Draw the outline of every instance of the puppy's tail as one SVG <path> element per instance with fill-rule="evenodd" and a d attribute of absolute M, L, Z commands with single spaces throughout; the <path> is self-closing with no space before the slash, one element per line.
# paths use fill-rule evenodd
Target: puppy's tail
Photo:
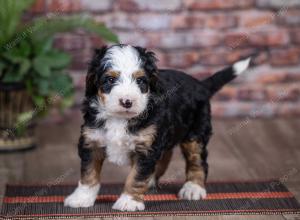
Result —
<path fill-rule="evenodd" d="M 248 58 L 235 63 L 231 66 L 217 72 L 213 75 L 202 81 L 203 85 L 208 89 L 210 93 L 210 97 L 212 96 L 219 90 L 227 83 L 234 79 L 237 76 L 243 73 L 248 68 L 250 63 L 251 57 Z"/>

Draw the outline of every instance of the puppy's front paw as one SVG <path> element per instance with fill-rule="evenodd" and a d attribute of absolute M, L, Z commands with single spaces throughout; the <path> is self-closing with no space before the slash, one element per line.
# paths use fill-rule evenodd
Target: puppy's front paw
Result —
<path fill-rule="evenodd" d="M 199 185 L 190 181 L 189 181 L 185 183 L 179 192 L 178 196 L 180 197 L 178 198 L 189 200 L 197 200 L 205 198 L 207 194 L 205 189 Z"/>
<path fill-rule="evenodd" d="M 113 209 L 123 211 L 141 211 L 145 209 L 145 206 L 143 202 L 141 202 L 134 200 L 132 196 L 127 194 L 125 194 L 123 193 L 120 197 L 114 204 L 112 207 Z"/>
<path fill-rule="evenodd" d="M 72 194 L 67 197 L 64 201 L 64 206 L 69 206 L 67 207 L 75 208 L 84 207 L 84 208 L 88 207 L 93 206 L 98 194 L 99 188 L 100 190 L 100 185 L 98 184 L 94 186 L 83 185 L 79 182 L 78 186 Z"/>

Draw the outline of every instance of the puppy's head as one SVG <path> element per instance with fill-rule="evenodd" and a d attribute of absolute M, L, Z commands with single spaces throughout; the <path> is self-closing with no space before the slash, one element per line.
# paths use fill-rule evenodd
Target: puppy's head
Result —
<path fill-rule="evenodd" d="M 86 96 L 98 96 L 99 104 L 106 117 L 111 117 L 132 118 L 137 116 L 145 110 L 147 106 L 150 94 L 156 90 L 156 83 L 157 79 L 156 74 L 157 73 L 156 60 L 153 52 L 150 52 L 143 48 L 130 46 L 131 45 L 115 45 L 108 48 L 105 47 L 96 51 L 90 66 L 87 77 L 86 92 Z"/>

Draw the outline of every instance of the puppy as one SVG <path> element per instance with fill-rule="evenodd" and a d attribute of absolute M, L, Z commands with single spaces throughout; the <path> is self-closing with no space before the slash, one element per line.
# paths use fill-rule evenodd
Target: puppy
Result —
<path fill-rule="evenodd" d="M 207 156 L 207 147 L 212 131 L 209 99 L 224 85 L 246 70 L 249 66 L 250 58 L 238 62 L 233 65 L 218 72 L 205 80 L 200 81 L 182 72 L 168 69 L 164 70 L 157 68 L 155 54 L 143 48 L 126 45 L 115 45 L 96 50 L 89 67 L 86 79 L 86 91 L 83 106 L 84 125 L 82 125 L 78 148 L 81 161 L 81 178 L 75 191 L 65 199 L 64 205 L 75 208 L 93 206 L 100 188 L 100 173 L 104 159 L 121 166 L 131 164 L 131 170 L 126 180 L 123 192 L 111 208 L 123 211 L 136 211 L 145 209 L 143 198 L 149 187 L 156 184 L 159 179 L 165 172 L 169 164 L 174 146 L 179 145 L 181 149 L 186 162 L 186 181 L 179 192 L 179 198 L 189 200 L 198 200 L 206 197 L 205 183 L 208 171 Z"/>

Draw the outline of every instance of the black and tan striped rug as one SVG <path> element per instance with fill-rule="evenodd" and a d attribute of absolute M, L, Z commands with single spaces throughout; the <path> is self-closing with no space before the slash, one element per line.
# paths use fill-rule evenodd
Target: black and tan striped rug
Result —
<path fill-rule="evenodd" d="M 194 215 L 223 215 L 246 214 L 300 214 L 300 205 L 294 197 L 283 184 L 277 181 L 262 181 L 258 182 L 212 182 L 207 184 L 208 195 L 206 199 L 198 201 L 191 201 L 179 200 L 176 195 L 181 185 L 176 183 L 162 183 L 159 190 L 153 190 L 146 195 L 146 208 L 144 211 L 132 212 L 121 212 L 110 209 L 122 191 L 122 184 L 102 184 L 101 191 L 94 206 L 90 208 L 73 209 L 64 207 L 63 202 L 64 198 L 74 190 L 76 185 L 8 185 L 6 191 L 1 212 L 1 216 L 5 219 L 16 219 L 20 218 L 24 219 L 43 218 L 45 219 L 56 218 L 92 217 L 141 216 Z"/>

